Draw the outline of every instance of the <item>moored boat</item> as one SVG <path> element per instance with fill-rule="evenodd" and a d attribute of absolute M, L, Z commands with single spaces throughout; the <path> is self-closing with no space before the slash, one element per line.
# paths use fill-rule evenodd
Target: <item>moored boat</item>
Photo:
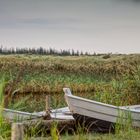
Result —
<path fill-rule="evenodd" d="M 95 127 L 103 130 L 110 129 L 114 129 L 114 124 L 118 123 L 122 124 L 131 123 L 131 125 L 136 127 L 140 127 L 140 105 L 126 106 L 116 106 L 99 102 L 92 100 L 87 99 L 76 96 L 74 96 L 71 92 L 69 88 L 63 88 L 63 90 L 65 94 L 65 99 L 71 112 L 72 112 L 74 118 L 81 124 L 81 123 L 85 123 L 89 127 Z"/>

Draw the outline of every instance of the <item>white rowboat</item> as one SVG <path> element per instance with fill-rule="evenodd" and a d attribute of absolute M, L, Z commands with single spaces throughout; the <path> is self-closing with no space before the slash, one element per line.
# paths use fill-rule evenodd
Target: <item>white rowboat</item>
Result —
<path fill-rule="evenodd" d="M 103 103 L 92 100 L 87 99 L 72 95 L 72 94 L 69 88 L 63 88 L 63 90 L 65 94 L 65 99 L 71 112 L 73 113 L 74 118 L 77 118 L 77 116 L 83 116 L 86 121 L 90 121 L 89 122 L 91 125 L 91 120 L 92 118 L 95 122 L 96 120 L 101 123 L 98 123 L 103 126 L 110 126 L 110 124 L 119 123 L 125 124 L 126 123 L 131 122 L 132 126 L 140 127 L 140 105 L 128 106 L 115 106 L 108 104 Z M 105 122 L 105 125 L 103 125 L 103 122 Z"/>

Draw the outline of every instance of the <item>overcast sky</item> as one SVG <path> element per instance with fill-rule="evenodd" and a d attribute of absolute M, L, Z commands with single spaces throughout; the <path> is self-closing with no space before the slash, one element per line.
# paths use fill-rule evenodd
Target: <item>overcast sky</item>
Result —
<path fill-rule="evenodd" d="M 105 53 L 103 52 L 124 53 L 140 53 L 140 0 L 0 0 L 0 44 L 7 47 L 40 47 L 49 48 L 49 47 L 57 49 L 70 49 L 81 50 L 90 52 Z"/>

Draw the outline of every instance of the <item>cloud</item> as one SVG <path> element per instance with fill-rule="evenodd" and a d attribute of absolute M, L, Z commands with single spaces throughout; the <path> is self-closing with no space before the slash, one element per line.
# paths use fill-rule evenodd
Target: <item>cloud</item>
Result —
<path fill-rule="evenodd" d="M 123 47 L 125 52 L 131 51 L 131 47 L 133 48 L 132 50 L 139 50 L 140 46 L 139 38 L 140 28 L 140 4 L 134 1 L 138 0 L 105 0 L 107 1 L 101 0 L 74 0 L 70 1 L 62 0 L 51 0 L 53 1 L 45 0 L 0 0 L 0 41 L 2 45 L 24 46 L 28 45 L 29 46 L 44 46 L 48 44 L 53 47 L 58 48 L 82 48 L 86 50 L 109 51 L 111 50 L 116 51 L 121 51 Z M 129 47 L 130 49 L 125 48 L 124 46 Z"/>
<path fill-rule="evenodd" d="M 42 18 L 39 17 L 35 18 L 30 18 L 22 19 L 18 20 L 22 23 L 29 24 L 39 24 L 44 25 L 42 24 L 48 25 L 49 23 L 49 25 L 64 24 L 74 24 L 80 22 L 80 21 L 75 18 L 76 19 L 72 18 Z"/>
<path fill-rule="evenodd" d="M 82 20 L 79 20 L 75 18 L 46 18 L 42 17 L 44 18 L 39 17 L 29 18 L 16 17 L 14 18 L 3 18 L 3 20 L 1 20 L 0 24 L 0 28 L 3 29 L 18 29 L 22 28 L 31 29 L 37 29 L 35 28 L 42 29 L 46 29 L 53 30 L 51 29 L 60 30 L 78 30 L 79 28 L 79 24 L 83 22 Z"/>

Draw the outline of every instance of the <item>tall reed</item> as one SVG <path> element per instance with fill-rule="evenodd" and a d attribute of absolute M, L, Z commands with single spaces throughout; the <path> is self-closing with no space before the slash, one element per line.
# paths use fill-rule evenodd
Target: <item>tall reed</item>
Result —
<path fill-rule="evenodd" d="M 0 81 L 0 140 L 3 140 L 10 136 L 10 126 L 6 121 L 3 116 L 4 98 L 3 93 L 5 85 L 5 82 L 3 77 Z"/>

